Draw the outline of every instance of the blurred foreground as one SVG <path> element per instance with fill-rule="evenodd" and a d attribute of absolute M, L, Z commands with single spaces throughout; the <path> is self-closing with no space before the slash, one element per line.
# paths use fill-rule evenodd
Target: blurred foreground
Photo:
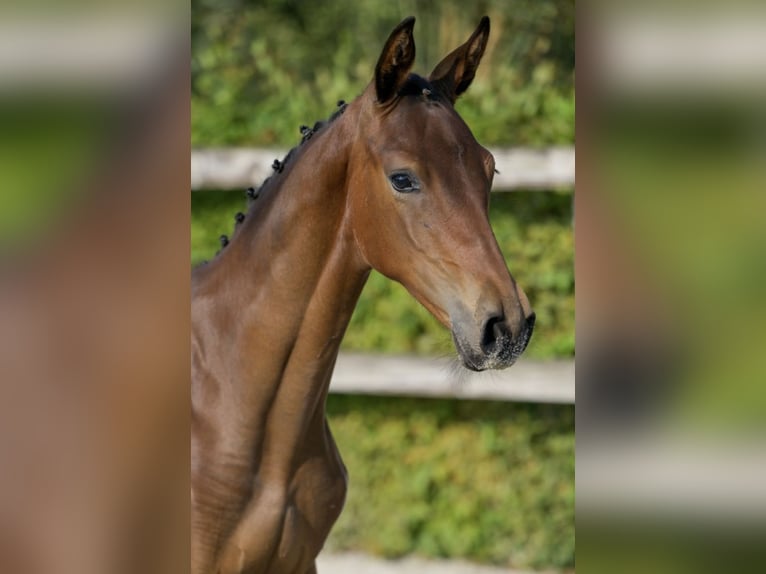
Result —
<path fill-rule="evenodd" d="M 29 3 L 3 6 L 0 13 L 0 249 L 0 564 L 0 573 L 85 574 L 188 572 L 188 380 L 189 73 L 188 14 L 168 6 L 160 8 Z"/>
<path fill-rule="evenodd" d="M 592 3 L 577 16 L 580 60 L 576 270 L 578 321 L 577 490 L 578 566 L 588 572 L 731 572 L 764 571 L 766 512 L 766 360 L 766 107 L 766 10 L 762 3 L 647 3 L 639 5 Z"/>

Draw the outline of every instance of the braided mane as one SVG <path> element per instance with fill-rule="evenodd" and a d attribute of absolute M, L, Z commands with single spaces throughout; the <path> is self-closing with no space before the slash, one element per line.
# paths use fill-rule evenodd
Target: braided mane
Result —
<path fill-rule="evenodd" d="M 296 151 L 308 141 L 320 130 L 333 122 L 345 112 L 348 104 L 343 100 L 338 100 L 337 105 L 338 109 L 326 120 L 322 120 L 315 122 L 312 128 L 302 124 L 299 128 L 301 136 L 300 142 L 290 150 L 282 160 L 276 158 L 272 164 L 272 168 L 275 174 L 279 174 L 283 172 L 286 166 L 292 159 Z M 246 191 L 246 196 L 248 200 L 248 209 L 256 199 L 257 200 L 262 191 L 271 180 L 274 174 L 263 181 L 259 187 L 249 187 Z M 246 217 L 245 213 L 240 211 L 235 214 L 235 233 L 238 226 L 243 223 Z M 221 245 L 221 249 L 225 248 L 229 243 L 229 236 L 225 234 L 219 237 L 219 241 Z M 220 249 L 216 254 L 220 254 Z"/>

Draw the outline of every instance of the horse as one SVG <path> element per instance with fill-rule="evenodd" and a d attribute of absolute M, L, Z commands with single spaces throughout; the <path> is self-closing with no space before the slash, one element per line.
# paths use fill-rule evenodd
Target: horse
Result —
<path fill-rule="evenodd" d="M 467 41 L 444 58 L 426 78 L 410 72 L 415 57 L 414 18 L 407 18 L 394 28 L 379 55 L 373 79 L 360 95 L 314 129 L 302 128 L 303 140 L 283 161 L 274 161 L 274 174 L 251 197 L 255 199 L 244 216 L 238 213 L 234 233 L 214 259 L 192 271 L 191 559 L 193 573 L 315 574 L 315 560 L 344 504 L 348 476 L 326 420 L 325 403 L 341 340 L 368 275 L 374 269 L 400 283 L 450 331 L 463 366 L 476 371 L 509 367 L 528 346 L 535 318 L 526 296 L 509 272 L 488 221 L 489 195 L 495 170 L 494 157 L 476 140 L 453 106 L 471 84 L 487 44 L 491 24 L 486 15 Z"/>

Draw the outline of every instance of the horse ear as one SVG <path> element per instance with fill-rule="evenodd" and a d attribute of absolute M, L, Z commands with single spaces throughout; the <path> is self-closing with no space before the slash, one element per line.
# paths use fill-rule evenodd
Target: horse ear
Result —
<path fill-rule="evenodd" d="M 408 17 L 399 24 L 391 33 L 378 60 L 375 71 L 375 84 L 378 103 L 385 103 L 395 95 L 406 80 L 410 69 L 415 59 L 415 45 L 413 35 L 413 29 L 415 21 L 415 17 Z"/>
<path fill-rule="evenodd" d="M 465 92 L 472 82 L 486 47 L 490 30 L 490 19 L 485 15 L 481 20 L 477 28 L 466 42 L 448 55 L 435 68 L 428 78 L 434 85 L 454 103 L 458 96 Z"/>

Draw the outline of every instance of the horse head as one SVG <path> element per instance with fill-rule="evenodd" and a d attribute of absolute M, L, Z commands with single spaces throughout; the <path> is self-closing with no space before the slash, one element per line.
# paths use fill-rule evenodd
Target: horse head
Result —
<path fill-rule="evenodd" d="M 510 275 L 488 220 L 489 196 L 495 169 L 494 157 L 476 139 L 454 108 L 455 101 L 470 86 L 488 42 L 490 23 L 485 16 L 468 40 L 443 59 L 427 78 L 409 73 L 415 57 L 414 18 L 405 19 L 390 34 L 377 63 L 374 79 L 355 103 L 360 106 L 357 130 L 349 163 L 348 215 L 359 250 L 368 265 L 405 286 L 409 292 L 452 332 L 454 343 L 464 365 L 473 371 L 510 367 L 527 346 L 536 319 L 526 295 Z"/>

